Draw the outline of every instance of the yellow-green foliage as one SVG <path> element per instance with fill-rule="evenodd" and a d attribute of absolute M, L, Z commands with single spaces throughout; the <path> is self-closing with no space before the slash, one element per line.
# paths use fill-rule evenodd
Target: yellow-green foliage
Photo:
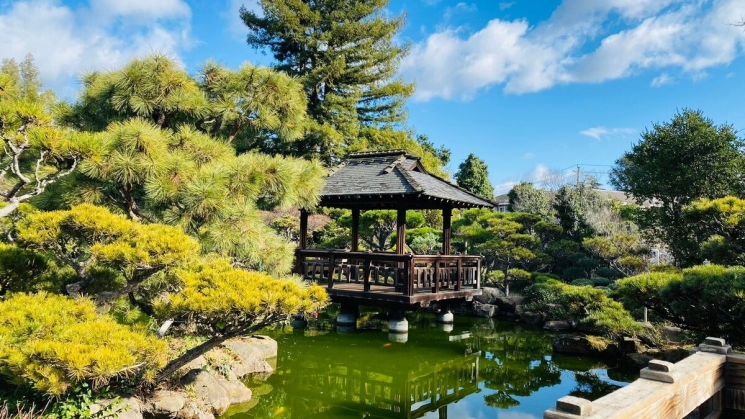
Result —
<path fill-rule="evenodd" d="M 60 264 L 56 261 L 40 253 L 20 248 L 14 245 L 0 243 L 0 296 L 9 291 L 21 291 L 44 290 L 55 292 L 61 290 L 64 284 L 71 282 L 76 278 L 75 273 L 71 268 Z"/>
<path fill-rule="evenodd" d="M 727 267 L 716 265 L 703 265 L 686 269 L 679 273 L 651 273 L 628 278 L 618 281 L 615 293 L 622 302 L 629 307 L 649 307 L 656 315 L 704 335 L 724 337 L 736 344 L 745 343 L 745 267 Z"/>
<path fill-rule="evenodd" d="M 72 386 L 81 382 L 91 382 L 96 386 L 104 385 L 114 378 L 140 375 L 146 380 L 152 380 L 157 369 L 165 364 L 165 344 L 143 332 L 119 324 L 109 317 L 97 314 L 94 304 L 88 300 L 43 293 L 35 294 L 13 294 L 0 303 L 0 372 L 11 381 L 54 396 L 62 395 Z"/>
<path fill-rule="evenodd" d="M 127 282 L 141 282 L 156 272 L 189 260 L 199 251 L 197 243 L 177 228 L 159 224 L 141 224 L 111 213 L 104 208 L 83 204 L 64 211 L 39 212 L 29 215 L 18 223 L 18 242 L 27 248 L 49 252 L 72 267 L 82 279 L 87 279 L 96 268 L 104 268 L 111 269 L 121 274 Z"/>
<path fill-rule="evenodd" d="M 298 280 L 278 278 L 259 272 L 251 272 L 233 268 L 226 261 L 216 260 L 188 269 L 180 269 L 175 273 L 182 284 L 178 291 L 155 303 L 156 316 L 163 318 L 177 318 L 192 321 L 199 329 L 214 332 L 229 332 L 285 320 L 290 315 L 301 311 L 310 312 L 318 310 L 327 304 L 328 298 L 323 288 L 317 285 L 308 285 Z"/>
<path fill-rule="evenodd" d="M 579 286 L 569 285 L 553 279 L 548 279 L 528 287 L 524 292 L 526 310 L 543 314 L 546 320 L 566 320 L 571 319 L 576 321 L 580 330 L 590 333 L 612 337 L 632 335 L 641 331 L 641 327 L 624 308 L 622 304 L 609 298 L 602 290 L 586 286 Z"/>

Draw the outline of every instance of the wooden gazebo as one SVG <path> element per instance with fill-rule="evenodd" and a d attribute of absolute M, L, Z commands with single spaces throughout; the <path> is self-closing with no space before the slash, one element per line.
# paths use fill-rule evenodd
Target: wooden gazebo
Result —
<path fill-rule="evenodd" d="M 296 272 L 306 279 L 326 285 L 331 298 L 338 301 L 354 301 L 358 303 L 397 305 L 405 307 L 426 306 L 435 301 L 469 298 L 480 294 L 480 256 L 451 255 L 451 226 L 452 208 L 494 207 L 492 203 L 426 171 L 417 157 L 400 150 L 354 154 L 330 173 L 321 195 L 319 206 L 351 209 L 352 213 L 352 250 L 306 250 L 308 210 L 301 210 L 300 245 L 296 253 Z M 443 214 L 443 247 L 440 255 L 417 255 L 405 253 L 406 211 L 411 209 L 441 209 Z M 359 251 L 359 219 L 361 211 L 374 209 L 397 209 L 397 239 L 396 252 L 369 253 Z"/>

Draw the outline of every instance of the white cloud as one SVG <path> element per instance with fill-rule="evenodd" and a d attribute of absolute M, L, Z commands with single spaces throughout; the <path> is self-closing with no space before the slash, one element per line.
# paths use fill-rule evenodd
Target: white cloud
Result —
<path fill-rule="evenodd" d="M 501 11 L 507 10 L 515 4 L 515 2 L 500 2 L 498 6 Z"/>
<path fill-rule="evenodd" d="M 33 54 L 43 80 L 62 96 L 74 96 L 73 82 L 82 72 L 95 70 L 116 68 L 134 57 L 156 52 L 170 55 L 177 59 L 180 52 L 190 47 L 193 42 L 190 36 L 191 10 L 183 0 L 92 0 L 85 6 L 75 9 L 51 0 L 29 0 L 16 2 L 0 11 L 0 32 L 4 36 L 1 58 L 13 58 L 19 61 L 29 53 Z"/>
<path fill-rule="evenodd" d="M 596 127 L 592 127 L 582 131 L 580 131 L 580 134 L 599 140 L 605 137 L 624 136 L 636 133 L 636 130 L 632 128 L 608 128 L 600 126 Z"/>
<path fill-rule="evenodd" d="M 675 79 L 666 73 L 663 73 L 653 79 L 650 85 L 653 87 L 658 87 L 669 84 L 673 83 L 674 80 Z"/>
<path fill-rule="evenodd" d="M 417 82 L 416 100 L 424 101 L 436 98 L 468 100 L 480 90 L 502 84 L 505 93 L 518 94 L 540 91 L 559 84 L 582 83 L 598 83 L 632 76 L 646 70 L 675 69 L 693 78 L 714 66 L 726 65 L 743 53 L 745 46 L 745 30 L 726 23 L 743 11 L 741 0 L 610 0 L 604 1 L 564 0 L 546 21 L 533 24 L 524 19 L 507 20 L 493 19 L 484 27 L 472 34 L 460 28 L 447 28 L 429 35 L 426 40 L 414 45 L 401 67 L 402 75 Z M 620 27 L 614 32 L 608 32 L 610 27 Z"/>
<path fill-rule="evenodd" d="M 526 160 L 528 160 L 533 159 L 536 155 L 535 153 L 531 152 L 527 152 L 523 154 L 523 158 Z"/>

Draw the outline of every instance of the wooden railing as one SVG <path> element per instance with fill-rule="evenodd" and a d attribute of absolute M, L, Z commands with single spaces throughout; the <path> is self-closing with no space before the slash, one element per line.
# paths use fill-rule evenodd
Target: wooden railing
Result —
<path fill-rule="evenodd" d="M 451 290 L 456 291 L 467 288 L 480 289 L 480 256 L 456 255 L 422 255 L 383 253 L 351 252 L 328 250 L 317 250 L 297 249 L 296 254 L 296 273 L 300 274 L 304 279 L 326 285 L 331 290 L 338 283 L 351 283 L 362 284 L 362 291 L 369 292 L 372 285 L 392 287 L 396 291 L 406 295 L 429 290 L 434 293 Z"/>
<path fill-rule="evenodd" d="M 558 400 L 555 408 L 544 412 L 544 419 L 676 419 L 694 417 L 701 419 L 708 419 L 732 417 L 745 417 L 745 355 L 731 354 L 731 349 L 722 339 L 708 338 L 698 347 L 699 351 L 675 364 L 662 361 L 650 361 L 649 366 L 641 371 L 640 378 L 629 385 L 594 401 L 568 396 Z"/>

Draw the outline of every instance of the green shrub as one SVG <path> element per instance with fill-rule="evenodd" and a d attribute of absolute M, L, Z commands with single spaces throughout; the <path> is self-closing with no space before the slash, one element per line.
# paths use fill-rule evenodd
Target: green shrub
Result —
<path fill-rule="evenodd" d="M 577 279 L 586 278 L 587 274 L 585 270 L 577 267 L 572 267 L 565 269 L 562 273 L 562 277 L 566 280 L 571 281 Z"/>
<path fill-rule="evenodd" d="M 657 315 L 684 327 L 701 335 L 717 336 L 722 337 L 734 344 L 745 344 L 745 267 L 727 267 L 716 265 L 702 265 L 683 270 L 682 273 L 651 273 L 624 279 L 617 282 L 618 286 L 615 293 L 627 308 L 648 307 Z"/>
<path fill-rule="evenodd" d="M 667 273 L 682 273 L 682 269 L 673 265 L 667 264 L 658 264 L 654 265 L 650 265 L 648 269 L 652 272 Z"/>
<path fill-rule="evenodd" d="M 33 295 L 13 294 L 0 303 L 0 373 L 13 383 L 53 396 L 63 395 L 73 386 L 90 382 L 97 388 L 104 386 L 112 379 L 136 375 L 146 380 L 152 379 L 157 369 L 165 365 L 165 343 L 138 330 L 117 323 L 109 316 L 97 314 L 95 305 L 87 299 L 75 299 L 41 292 Z"/>
<path fill-rule="evenodd" d="M 537 283 L 527 288 L 523 294 L 525 298 L 525 310 L 543 314 L 546 320 L 575 320 L 580 330 L 587 333 L 603 335 L 611 338 L 633 335 L 641 331 L 641 327 L 624 308 L 621 304 L 609 298 L 603 290 L 587 286 L 568 285 L 555 280 L 550 280 L 543 282 Z"/>
<path fill-rule="evenodd" d="M 592 281 L 593 286 L 604 287 L 605 287 L 609 286 L 612 282 L 610 279 L 598 276 L 599 277 L 596 277 L 592 278 L 591 283 Z"/>
<path fill-rule="evenodd" d="M 570 284 L 574 286 L 591 286 L 593 285 L 593 281 L 585 278 L 580 278 L 582 279 L 577 279 L 573 280 Z"/>
<path fill-rule="evenodd" d="M 600 268 L 595 271 L 595 275 L 599 276 L 600 277 L 607 278 L 611 280 L 615 280 L 624 277 L 624 274 L 617 270 L 618 269 L 608 268 Z"/>

